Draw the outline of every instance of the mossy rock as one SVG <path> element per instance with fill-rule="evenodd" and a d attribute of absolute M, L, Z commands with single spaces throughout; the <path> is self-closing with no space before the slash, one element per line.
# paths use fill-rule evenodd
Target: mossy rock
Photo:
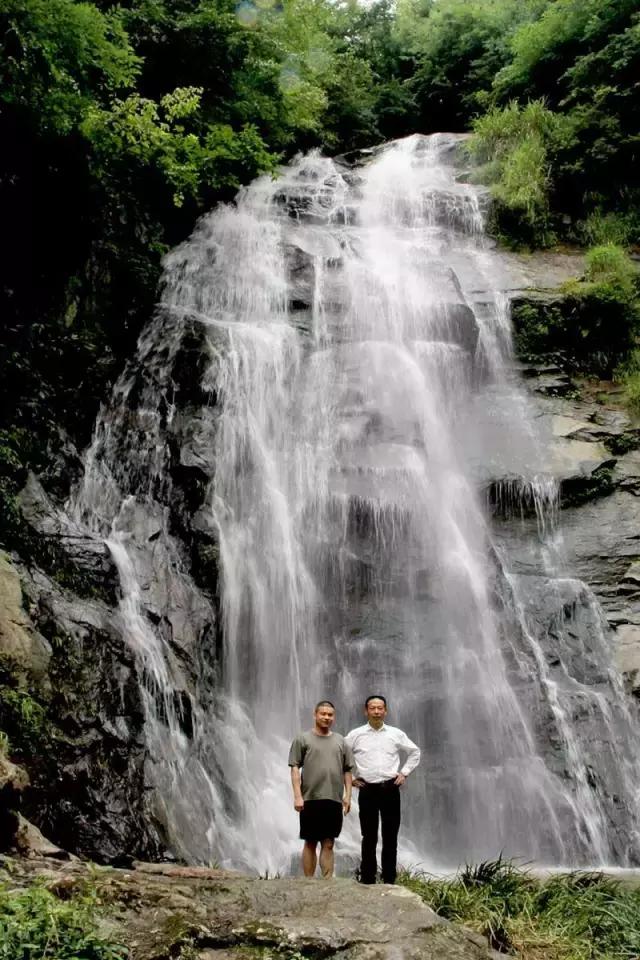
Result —
<path fill-rule="evenodd" d="M 561 502 L 563 507 L 577 506 L 587 501 L 610 495 L 616 487 L 613 470 L 615 465 L 615 460 L 605 463 L 585 477 L 572 477 L 563 481 L 561 485 Z"/>
<path fill-rule="evenodd" d="M 552 296 L 532 292 L 515 298 L 512 303 L 512 318 L 516 353 L 522 358 L 555 355 L 564 359 L 565 366 L 571 371 L 593 374 L 610 380 L 615 369 L 627 356 L 634 345 L 639 319 L 637 303 L 615 296 L 606 286 L 590 283 L 573 282 Z"/>

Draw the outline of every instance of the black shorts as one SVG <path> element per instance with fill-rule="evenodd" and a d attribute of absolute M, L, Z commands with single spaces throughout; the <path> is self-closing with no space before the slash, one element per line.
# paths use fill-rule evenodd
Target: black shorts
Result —
<path fill-rule="evenodd" d="M 305 801 L 303 809 L 300 813 L 300 838 L 306 841 L 317 842 L 327 839 L 334 839 L 339 836 L 342 828 L 343 814 L 342 803 L 331 800 L 320 799 Z"/>

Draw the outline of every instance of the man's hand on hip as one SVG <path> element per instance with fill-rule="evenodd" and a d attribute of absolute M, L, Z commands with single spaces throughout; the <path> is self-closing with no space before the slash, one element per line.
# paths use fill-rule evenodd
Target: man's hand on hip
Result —
<path fill-rule="evenodd" d="M 404 774 L 400 773 L 395 777 L 394 784 L 398 786 L 402 786 L 405 782 L 406 778 Z"/>

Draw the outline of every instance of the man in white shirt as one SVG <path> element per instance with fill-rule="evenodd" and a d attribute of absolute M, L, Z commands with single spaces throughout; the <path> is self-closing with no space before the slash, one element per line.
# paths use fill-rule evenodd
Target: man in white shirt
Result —
<path fill-rule="evenodd" d="M 393 884 L 396 878 L 397 840 L 401 817 L 400 788 L 420 761 L 420 750 L 403 731 L 384 723 L 388 706 L 384 696 L 377 694 L 368 697 L 365 703 L 366 724 L 349 732 L 344 742 L 352 749 L 357 771 L 353 786 L 359 788 L 359 814 L 362 837 L 360 879 L 361 883 L 375 883 L 377 872 L 376 852 L 379 823 L 381 823 L 382 841 L 381 866 L 383 882 Z"/>

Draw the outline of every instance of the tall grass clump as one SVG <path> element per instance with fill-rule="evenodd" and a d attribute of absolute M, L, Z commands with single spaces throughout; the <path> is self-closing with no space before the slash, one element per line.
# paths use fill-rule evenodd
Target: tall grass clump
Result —
<path fill-rule="evenodd" d="M 534 100 L 523 106 L 513 101 L 503 108 L 494 107 L 473 122 L 473 133 L 467 146 L 470 157 L 480 166 L 476 177 L 490 184 L 495 202 L 494 216 L 497 228 L 504 238 L 544 247 L 555 240 L 552 228 L 550 197 L 552 188 L 551 173 L 551 158 L 558 145 L 570 136 L 570 125 L 566 118 L 548 109 L 543 100 Z"/>
<path fill-rule="evenodd" d="M 578 222 L 578 233 L 580 240 L 590 246 L 613 244 L 624 247 L 640 242 L 640 212 L 634 210 L 625 213 L 612 211 L 604 212 L 600 210 L 594 210 L 585 220 Z"/>
<path fill-rule="evenodd" d="M 635 414 L 640 415 L 640 349 L 637 348 L 632 350 L 628 356 L 618 367 L 615 372 L 615 379 L 624 386 L 624 399 L 627 405 Z"/>
<path fill-rule="evenodd" d="M 453 922 L 462 924 L 485 935 L 494 949 L 510 953 L 524 960 L 630 960 L 640 956 L 640 889 L 623 886 L 620 882 L 597 872 L 573 872 L 540 880 L 507 860 L 499 859 L 461 870 L 452 879 L 440 879 L 424 874 L 403 874 L 401 882 L 418 894 L 434 911 Z"/>
<path fill-rule="evenodd" d="M 633 299 L 637 296 L 637 271 L 628 254 L 620 245 L 608 242 L 591 248 L 586 255 L 586 266 L 585 277 L 586 281 L 608 287 L 612 294 L 618 298 Z"/>
<path fill-rule="evenodd" d="M 89 894 L 62 901 L 45 889 L 37 886 L 24 890 L 9 889 L 6 885 L 0 885 L 0 960 L 124 960 L 129 955 L 125 947 L 109 942 L 100 935 L 95 918 L 96 902 Z"/>

